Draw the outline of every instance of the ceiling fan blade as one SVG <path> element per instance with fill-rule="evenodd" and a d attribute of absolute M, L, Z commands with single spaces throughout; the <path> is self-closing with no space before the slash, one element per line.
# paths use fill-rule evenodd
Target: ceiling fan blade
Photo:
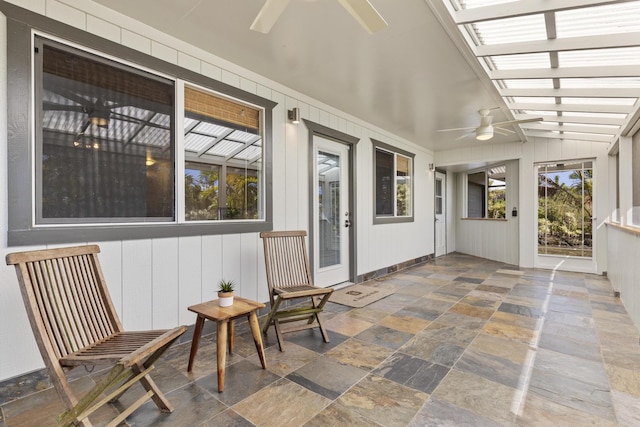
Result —
<path fill-rule="evenodd" d="M 43 106 L 43 110 L 48 111 L 68 111 L 84 113 L 85 111 L 84 107 L 76 105 L 63 104 L 59 104 L 45 101 L 42 105 Z"/>
<path fill-rule="evenodd" d="M 384 19 L 370 3 L 368 0 L 338 0 L 342 5 L 365 29 L 370 34 L 372 34 L 387 27 L 388 25 Z"/>
<path fill-rule="evenodd" d="M 290 0 L 267 0 L 253 22 L 250 27 L 251 30 L 267 34 L 271 29 L 286 7 Z"/>
<path fill-rule="evenodd" d="M 507 121 L 496 123 L 494 123 L 494 126 L 498 126 L 514 124 L 527 123 L 532 122 L 543 121 L 543 117 L 536 117 L 538 118 L 525 119 L 517 120 Z"/>
<path fill-rule="evenodd" d="M 438 132 L 458 131 L 465 130 L 473 130 L 477 128 L 474 126 L 470 126 L 472 127 L 453 128 L 447 129 L 443 129 L 435 130 Z"/>
<path fill-rule="evenodd" d="M 454 139 L 456 141 L 457 141 L 473 136 L 474 132 L 468 132 L 470 133 L 465 133 L 462 135 Z"/>

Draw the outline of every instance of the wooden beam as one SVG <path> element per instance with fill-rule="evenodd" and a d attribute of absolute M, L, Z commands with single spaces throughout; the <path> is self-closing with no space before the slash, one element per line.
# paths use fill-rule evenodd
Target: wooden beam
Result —
<path fill-rule="evenodd" d="M 621 126 L 625 123 L 625 119 L 602 117 L 573 116 L 564 115 L 560 116 L 547 115 L 543 115 L 544 121 L 547 122 L 569 123 L 582 124 L 593 124 L 610 125 Z M 532 114 L 514 114 L 515 119 L 524 119 L 540 117 Z"/>
<path fill-rule="evenodd" d="M 614 138 L 610 137 L 606 137 L 598 135 L 592 135 L 572 133 L 558 133 L 546 131 L 541 131 L 530 130 L 524 132 L 529 137 L 534 137 L 556 139 L 570 140 L 574 140 L 588 142 L 596 142 L 609 143 L 613 142 Z"/>
<path fill-rule="evenodd" d="M 509 103 L 508 105 L 511 110 L 528 110 L 574 112 L 612 113 L 628 114 L 634 111 L 634 106 L 614 105 L 575 104 L 562 104 L 540 103 Z"/>
<path fill-rule="evenodd" d="M 576 124 L 561 124 L 550 122 L 544 122 L 542 123 L 538 122 L 536 123 L 524 123 L 519 126 L 523 129 L 527 129 L 545 131 L 570 132 L 592 134 L 607 135 L 611 137 L 615 136 L 620 131 L 619 127 L 612 128 L 610 127 L 584 126 Z"/>
<path fill-rule="evenodd" d="M 499 88 L 499 93 L 505 97 L 574 97 L 599 98 L 603 97 L 608 98 L 640 98 L 640 87 L 636 88 L 622 88 L 598 87 L 596 88 L 561 88 L 557 89 L 547 88 Z"/>
<path fill-rule="evenodd" d="M 582 50 L 611 48 L 632 47 L 640 46 L 640 32 L 632 32 L 634 33 L 614 34 L 606 34 L 594 36 L 573 37 L 569 38 L 548 40 L 540 40 L 525 42 L 508 43 L 495 45 L 482 45 L 474 48 L 474 53 L 479 57 L 516 54 L 540 53 L 553 52 Z"/>
<path fill-rule="evenodd" d="M 534 79 L 573 78 L 631 77 L 636 77 L 640 75 L 640 65 L 613 65 L 611 66 L 579 67 L 565 67 L 550 69 L 525 69 L 503 70 L 493 70 L 488 72 L 489 76 L 492 80 L 517 79 Z"/>
<path fill-rule="evenodd" d="M 633 0 L 549 0 L 542 1 L 535 0 L 521 0 L 519 1 L 469 9 L 463 9 L 458 11 L 453 14 L 453 19 L 457 25 L 469 24 L 478 22 L 537 14 L 589 7 L 628 2 Z"/>

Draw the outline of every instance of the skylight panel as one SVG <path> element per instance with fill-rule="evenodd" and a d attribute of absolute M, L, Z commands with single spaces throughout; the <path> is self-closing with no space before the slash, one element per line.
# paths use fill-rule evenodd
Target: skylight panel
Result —
<path fill-rule="evenodd" d="M 622 119 L 626 118 L 627 114 L 617 113 L 591 112 L 578 112 L 566 111 L 562 114 L 566 116 L 587 117 L 592 117 L 609 118 Z"/>
<path fill-rule="evenodd" d="M 202 149 L 209 144 L 214 142 L 216 138 L 198 134 L 190 133 L 185 136 L 185 150 L 193 152 L 198 152 Z"/>
<path fill-rule="evenodd" d="M 218 156 L 225 157 L 229 155 L 237 150 L 243 146 L 243 144 L 232 141 L 227 140 L 223 140 L 217 144 L 207 151 L 207 154 L 210 154 Z"/>
<path fill-rule="evenodd" d="M 460 0 L 459 2 L 461 7 L 464 9 L 471 9 L 481 7 L 515 2 L 515 0 Z"/>
<path fill-rule="evenodd" d="M 491 57 L 496 69 L 501 70 L 528 69 L 541 69 L 550 67 L 549 55 L 546 53 L 536 53 L 534 54 L 504 55 L 496 56 Z"/>
<path fill-rule="evenodd" d="M 561 67 L 582 67 L 603 66 L 626 65 L 640 65 L 640 47 L 626 47 L 624 48 L 598 49 L 590 50 L 566 51 L 558 53 L 559 63 Z"/>
<path fill-rule="evenodd" d="M 493 45 L 509 43 L 521 42 L 547 39 L 544 18 L 542 14 L 479 22 L 472 24 L 481 45 Z"/>
<path fill-rule="evenodd" d="M 556 111 L 540 110 L 521 110 L 523 114 L 533 115 L 537 116 L 557 116 L 557 112 Z M 546 117 L 545 118 L 546 121 Z"/>
<path fill-rule="evenodd" d="M 502 81 L 506 88 L 515 89 L 538 88 L 553 89 L 553 81 L 550 79 L 507 79 Z"/>
<path fill-rule="evenodd" d="M 637 98 L 593 98 L 579 97 L 581 98 L 573 97 L 562 97 L 562 104 L 572 104 L 605 105 L 634 105 Z"/>
<path fill-rule="evenodd" d="M 555 98 L 553 97 L 511 97 L 515 103 L 532 103 L 551 104 L 555 104 Z"/>
<path fill-rule="evenodd" d="M 237 130 L 234 131 L 234 132 L 230 134 L 227 138 L 238 142 L 246 143 L 250 142 L 256 138 L 256 135 L 250 133 Z"/>
<path fill-rule="evenodd" d="M 140 143 L 145 145 L 162 147 L 170 144 L 171 139 L 171 135 L 169 130 L 145 126 L 141 132 L 136 135 L 135 142 Z"/>
<path fill-rule="evenodd" d="M 201 133 L 213 136 L 219 136 L 227 132 L 228 132 L 229 128 L 222 126 L 206 122 L 202 122 L 193 130 Z"/>
<path fill-rule="evenodd" d="M 616 77 L 610 78 L 564 78 L 560 80 L 561 87 L 566 88 L 640 88 L 640 77 L 624 77 L 620 78 Z"/>
<path fill-rule="evenodd" d="M 250 160 L 260 155 L 262 151 L 261 147 L 253 146 L 249 146 L 233 157 L 234 159 L 245 160 Z"/>
<path fill-rule="evenodd" d="M 600 6 L 582 8 L 556 12 L 555 16 L 556 22 L 557 38 L 577 37 L 592 35 L 615 34 L 640 31 L 640 19 L 636 19 L 640 14 L 640 2 L 626 2 L 618 4 L 608 4 Z"/>

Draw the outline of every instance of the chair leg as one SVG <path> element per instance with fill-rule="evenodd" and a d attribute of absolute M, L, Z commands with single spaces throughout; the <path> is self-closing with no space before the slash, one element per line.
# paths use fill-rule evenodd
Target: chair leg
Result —
<path fill-rule="evenodd" d="M 277 340 L 278 341 L 279 349 L 281 352 L 285 351 L 284 349 L 284 345 L 282 335 L 283 334 L 280 327 L 280 323 L 278 317 L 274 318 L 273 323 L 275 328 Z"/>
<path fill-rule="evenodd" d="M 275 302 L 271 301 L 271 308 L 266 320 L 262 329 L 263 333 L 266 335 L 268 329 L 273 322 L 280 304 L 282 302 L 281 298 L 276 298 Z"/>
<path fill-rule="evenodd" d="M 58 426 L 71 426 L 81 423 L 86 426 L 92 425 L 87 418 L 93 410 L 89 409 L 103 392 L 111 387 L 115 384 L 122 382 L 125 378 L 130 377 L 130 369 L 125 369 L 122 364 L 117 364 L 86 394 L 72 407 L 58 416 Z M 69 397 L 64 391 L 63 393 L 67 398 Z M 58 390 L 61 396 L 60 390 Z"/>
<path fill-rule="evenodd" d="M 166 397 L 161 391 L 153 379 L 148 375 L 146 375 L 139 380 L 139 381 L 144 388 L 147 392 L 152 392 L 151 398 L 154 402 L 161 412 L 166 412 L 168 413 L 173 412 L 173 408 L 169 401 Z M 135 365 L 134 371 L 140 372 L 146 368 L 141 364 Z"/>
<path fill-rule="evenodd" d="M 328 333 L 324 327 L 320 318 L 320 312 L 316 312 L 315 317 L 322 335 L 323 337 L 324 342 L 328 343 L 329 341 Z M 322 310 L 324 306 L 328 300 L 331 294 L 329 293 L 324 295 L 320 302 L 316 307 Z M 314 301 L 314 307 L 315 305 L 315 299 Z"/>

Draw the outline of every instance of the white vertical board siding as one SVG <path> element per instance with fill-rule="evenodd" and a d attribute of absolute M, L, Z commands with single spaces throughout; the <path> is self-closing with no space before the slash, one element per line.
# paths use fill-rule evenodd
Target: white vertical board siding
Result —
<path fill-rule="evenodd" d="M 208 235 L 202 236 L 201 254 L 200 252 L 202 270 L 201 295 L 201 300 L 204 301 L 212 300 L 217 298 L 217 281 L 223 277 L 222 272 L 222 258 L 223 247 L 221 235 Z M 192 321 L 188 323 L 194 323 Z"/>
<path fill-rule="evenodd" d="M 108 242 L 97 242 L 101 251 L 98 255 L 101 268 L 112 300 L 119 317 L 122 318 L 123 310 L 122 295 L 123 291 L 122 274 L 122 243 L 119 241 L 112 241 Z"/>
<path fill-rule="evenodd" d="M 239 255 L 241 260 L 241 273 L 237 280 L 234 280 L 238 286 L 240 296 L 255 300 L 258 298 L 257 279 L 257 271 L 259 261 L 265 262 L 258 259 L 258 245 L 262 244 L 258 233 L 245 233 L 240 236 L 240 251 Z"/>
<path fill-rule="evenodd" d="M 298 210 L 301 203 L 298 194 L 298 188 L 305 185 L 308 180 L 300 180 L 299 168 L 306 171 L 307 161 L 300 165 L 298 154 L 301 141 L 297 138 L 303 131 L 305 127 L 303 123 L 293 124 L 287 117 L 285 129 L 285 139 L 284 162 L 285 184 L 284 188 L 285 198 L 285 224 L 288 229 L 299 229 L 298 220 L 299 219 Z M 289 98 L 285 98 L 285 117 L 288 111 L 297 106 L 297 102 Z M 278 188 L 274 186 L 274 191 Z"/>
<path fill-rule="evenodd" d="M 284 104 L 284 97 L 281 93 L 273 92 L 272 100 L 278 103 L 273 110 L 272 159 L 273 157 L 272 176 L 272 187 L 273 185 L 272 198 L 273 226 L 274 230 L 283 230 L 286 226 L 286 194 L 285 190 L 288 184 L 283 159 L 286 159 L 286 141 L 287 113 Z"/>
<path fill-rule="evenodd" d="M 242 235 L 232 234 L 222 236 L 222 277 L 226 280 L 233 280 L 236 284 L 236 290 L 239 295 L 242 295 L 246 288 L 250 286 L 255 286 L 255 284 L 241 283 L 243 265 L 242 254 Z"/>
<path fill-rule="evenodd" d="M 152 240 L 147 240 L 122 241 L 122 281 L 123 285 L 122 302 L 123 308 L 121 320 L 125 329 L 138 330 L 145 330 L 153 328 L 153 282 L 152 259 Z"/>
<path fill-rule="evenodd" d="M 169 328 L 178 324 L 178 289 L 176 285 L 179 281 L 178 272 L 180 271 L 179 267 L 178 248 L 178 238 L 163 238 L 152 240 L 152 260 L 153 308 L 153 328 Z"/>
<path fill-rule="evenodd" d="M 202 272 L 202 238 L 199 236 L 190 236 L 177 238 L 177 257 L 179 262 L 177 266 L 178 272 L 178 281 L 173 285 L 174 289 L 177 285 L 179 290 L 176 294 L 179 301 L 175 308 L 181 324 L 193 323 L 195 318 L 193 314 L 187 311 L 187 307 L 202 302 L 202 291 L 203 287 L 212 286 L 216 286 L 217 282 L 214 277 L 203 277 Z"/>
<path fill-rule="evenodd" d="M 640 253 L 640 236 L 637 231 L 622 230 L 613 226 L 609 226 L 607 231 L 608 243 L 607 241 L 608 255 L 608 277 L 614 288 L 620 292 L 620 297 L 627 311 L 633 320 L 637 328 L 640 329 L 640 280 L 640 263 L 638 263 L 638 253 Z"/>

